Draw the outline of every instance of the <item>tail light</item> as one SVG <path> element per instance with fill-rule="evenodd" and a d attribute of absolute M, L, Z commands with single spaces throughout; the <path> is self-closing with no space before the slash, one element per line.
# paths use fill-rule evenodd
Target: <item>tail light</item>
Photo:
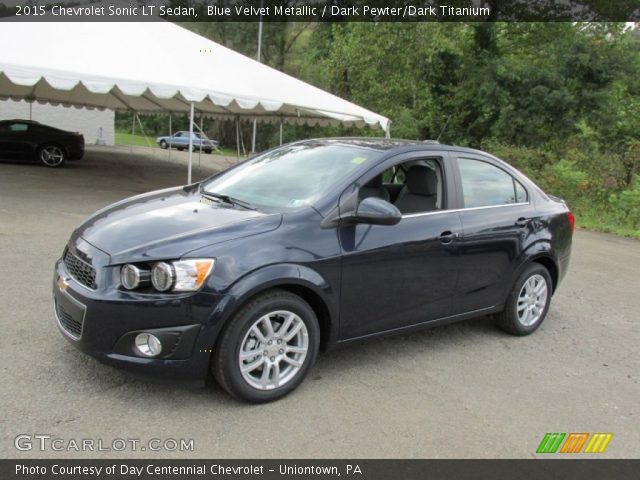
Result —
<path fill-rule="evenodd" d="M 574 214 L 570 211 L 567 212 L 567 217 L 571 234 L 573 234 L 575 226 L 575 218 Z"/>

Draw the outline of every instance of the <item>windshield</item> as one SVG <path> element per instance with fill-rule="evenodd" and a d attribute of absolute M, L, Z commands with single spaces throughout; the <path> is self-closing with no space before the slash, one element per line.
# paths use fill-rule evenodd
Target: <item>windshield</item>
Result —
<path fill-rule="evenodd" d="M 352 172 L 381 154 L 377 151 L 349 145 L 306 144 L 289 145 L 273 150 L 257 157 L 203 184 L 203 192 L 227 196 L 258 207 L 275 208 L 285 210 L 292 210 L 312 204 L 322 197 L 336 184 Z"/>

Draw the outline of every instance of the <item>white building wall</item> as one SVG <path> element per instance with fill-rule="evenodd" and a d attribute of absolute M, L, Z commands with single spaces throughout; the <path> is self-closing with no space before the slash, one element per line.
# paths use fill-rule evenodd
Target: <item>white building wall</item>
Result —
<path fill-rule="evenodd" d="M 56 106 L 34 102 L 32 104 L 31 119 L 41 123 L 65 130 L 83 133 L 87 145 L 99 143 L 113 146 L 115 138 L 114 126 L 115 116 L 113 111 L 60 106 Z M 0 120 L 15 119 L 30 119 L 29 103 L 24 101 L 0 100 Z"/>

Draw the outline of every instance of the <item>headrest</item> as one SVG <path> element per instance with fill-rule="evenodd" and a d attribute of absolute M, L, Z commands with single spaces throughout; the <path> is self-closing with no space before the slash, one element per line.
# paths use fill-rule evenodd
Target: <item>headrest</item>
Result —
<path fill-rule="evenodd" d="M 380 174 L 369 181 L 364 187 L 381 187 L 383 184 L 383 179 L 382 174 Z"/>
<path fill-rule="evenodd" d="M 409 168 L 406 174 L 406 185 L 409 193 L 414 194 L 427 196 L 436 195 L 437 193 L 437 177 L 435 171 L 430 168 L 423 165 L 414 165 Z"/>

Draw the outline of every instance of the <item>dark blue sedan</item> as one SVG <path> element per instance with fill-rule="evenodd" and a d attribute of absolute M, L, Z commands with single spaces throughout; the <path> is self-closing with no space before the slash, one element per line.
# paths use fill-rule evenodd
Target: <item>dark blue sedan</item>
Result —
<path fill-rule="evenodd" d="M 54 310 L 60 330 L 73 345 L 104 362 L 162 376 L 204 380 L 211 371 L 221 386 L 237 398 L 253 402 L 271 401 L 289 393 L 303 381 L 320 352 L 344 343 L 489 315 L 493 315 L 501 328 L 515 335 L 529 335 L 544 321 L 553 295 L 567 271 L 575 219 L 563 201 L 546 193 L 508 164 L 484 152 L 429 142 L 356 138 L 301 141 L 270 150 L 200 182 L 145 194 L 113 204 L 94 214 L 74 231 L 54 272 Z"/>
<path fill-rule="evenodd" d="M 163 149 L 175 148 L 182 151 L 189 148 L 189 131 L 179 131 L 170 136 L 163 136 L 156 138 L 156 142 Z M 197 151 L 201 149 L 207 153 L 212 153 L 213 150 L 219 150 L 219 141 L 209 139 L 206 135 L 196 132 L 192 132 L 192 150 Z"/>

